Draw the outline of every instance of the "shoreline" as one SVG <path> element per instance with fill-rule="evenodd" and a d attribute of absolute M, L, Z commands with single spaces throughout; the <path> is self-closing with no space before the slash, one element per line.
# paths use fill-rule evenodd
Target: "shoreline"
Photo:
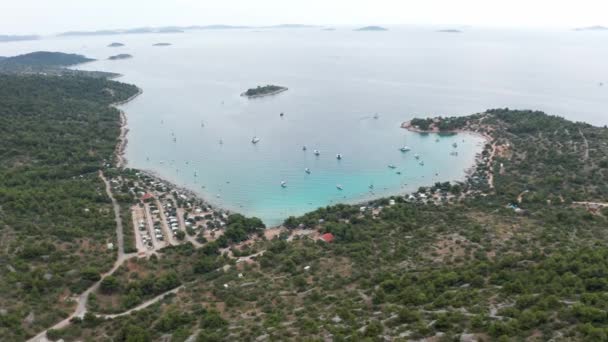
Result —
<path fill-rule="evenodd" d="M 126 104 L 130 102 L 142 94 L 143 94 L 143 90 L 137 86 L 138 92 L 130 97 L 124 100 L 113 103 L 110 106 L 117 109 L 119 111 L 120 123 L 120 132 L 117 145 L 115 149 L 115 153 L 116 165 L 118 168 L 122 168 L 128 163 L 124 155 L 126 149 L 128 128 L 127 125 L 127 120 L 126 113 L 121 109 L 116 107 Z"/>
<path fill-rule="evenodd" d="M 249 99 L 259 98 L 263 97 L 276 95 L 280 93 L 284 92 L 288 90 L 288 88 L 284 88 L 265 94 L 259 94 L 250 96 L 246 95 L 246 92 L 241 93 L 242 98 L 243 97 L 247 97 Z"/>
<path fill-rule="evenodd" d="M 487 145 L 493 145 L 494 138 L 490 135 L 488 133 L 466 128 L 460 129 L 440 131 L 435 125 L 429 130 L 424 130 L 412 125 L 410 120 L 409 120 L 402 123 L 400 127 L 414 133 L 425 134 L 468 134 L 479 137 L 485 141 L 484 145 L 481 152 L 476 154 L 474 161 L 474 164 L 464 170 L 465 172 L 464 182 L 468 181 L 474 174 L 480 165 L 484 165 L 489 168 L 491 163 L 493 162 L 493 158 L 491 158 L 486 162 L 484 162 L 483 155 L 483 151 L 485 151 Z M 488 183 L 492 189 L 493 187 L 493 182 L 490 175 Z M 494 154 L 491 150 L 490 154 Z"/>

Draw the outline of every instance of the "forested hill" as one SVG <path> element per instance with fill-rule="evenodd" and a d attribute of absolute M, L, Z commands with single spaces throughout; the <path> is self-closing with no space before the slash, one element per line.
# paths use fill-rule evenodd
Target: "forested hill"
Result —
<path fill-rule="evenodd" d="M 93 61 L 93 59 L 77 54 L 71 54 L 59 52 L 38 51 L 34 52 L 15 56 L 0 58 L 0 73 L 29 74 L 39 74 L 80 76 L 101 77 L 106 78 L 116 76 L 116 74 L 104 72 L 86 71 L 81 71 L 67 68 L 67 67 Z"/>
<path fill-rule="evenodd" d="M 114 241 L 115 222 L 109 201 L 97 173 L 105 161 L 111 161 L 119 133 L 119 111 L 108 106 L 114 102 L 124 100 L 137 92 L 136 87 L 98 78 L 0 75 L 0 330 L 0 341 L 21 341 L 65 317 L 74 307 L 68 300 L 72 295 L 82 291 L 99 277 L 99 273 L 110 268 L 115 258 L 115 252 L 107 249 L 106 244 Z"/>
<path fill-rule="evenodd" d="M 76 54 L 69 54 L 57 52 L 40 51 L 6 58 L 2 60 L 0 65 L 4 66 L 15 65 L 37 67 L 55 67 L 75 65 L 95 60 Z"/>

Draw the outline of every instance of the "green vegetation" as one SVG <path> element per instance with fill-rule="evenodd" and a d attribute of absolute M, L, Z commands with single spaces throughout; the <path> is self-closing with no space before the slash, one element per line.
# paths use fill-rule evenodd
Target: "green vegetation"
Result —
<path fill-rule="evenodd" d="M 273 85 L 268 85 L 264 86 L 259 86 L 256 88 L 251 88 L 242 94 L 242 96 L 253 97 L 258 97 L 262 96 L 271 95 L 287 90 L 287 88 L 279 86 Z"/>
<path fill-rule="evenodd" d="M 491 137 L 472 176 L 464 183 L 438 183 L 422 189 L 414 196 L 386 198 L 361 206 L 335 205 L 285 220 L 285 230 L 266 241 L 262 221 L 236 214 L 225 217 L 226 226 L 198 249 L 188 242 L 160 250 L 149 258 L 129 259 L 113 274 L 103 279 L 98 290 L 89 297 L 87 315 L 74 319 L 66 329 L 48 331 L 49 339 L 100 341 L 153 341 L 165 338 L 181 342 L 195 334 L 198 341 L 271 340 L 348 340 L 419 339 L 458 340 L 469 337 L 486 340 L 608 340 L 608 248 L 608 209 L 587 203 L 608 203 L 608 130 L 536 112 L 498 109 L 462 118 L 413 119 L 411 124 L 443 131 L 470 130 Z M 100 279 L 100 271 L 108 269 L 115 257 L 104 245 L 115 240 L 112 209 L 97 174 L 103 164 L 111 162 L 118 132 L 118 112 L 107 105 L 136 93 L 135 87 L 100 79 L 73 77 L 0 76 L 0 259 L 0 310 L 0 337 L 18 341 L 54 324 L 74 309 L 66 299 Z M 114 191 L 123 209 L 134 203 L 136 195 L 129 193 L 136 171 L 108 169 L 107 174 L 126 180 Z M 176 292 L 140 311 L 110 319 L 105 314 L 120 313 L 177 288 Z M 332 233 L 333 243 L 319 241 L 319 234 Z M 131 232 L 131 217 L 123 217 Z"/>
<path fill-rule="evenodd" d="M 114 253 L 106 248 L 107 242 L 114 242 L 115 223 L 113 213 L 98 173 L 104 163 L 112 160 L 119 128 L 119 112 L 108 105 L 114 102 L 124 100 L 137 92 L 136 87 L 97 78 L 0 75 L 0 264 L 0 310 L 0 335 L 7 340 L 18 341 L 51 325 L 67 315 L 74 305 L 68 300 L 72 294 L 79 293 L 99 278 L 100 271 L 108 270 L 115 258 Z"/>
<path fill-rule="evenodd" d="M 117 75 L 113 73 L 90 71 L 84 71 L 68 69 L 66 67 L 88 62 L 95 60 L 81 55 L 56 52 L 39 51 L 11 57 L 0 57 L 0 74 L 36 74 L 57 75 L 80 76 L 84 76 L 106 78 L 113 77 Z"/>
<path fill-rule="evenodd" d="M 81 55 L 73 54 L 69 54 L 54 52 L 41 51 L 5 58 L 0 63 L 0 69 L 15 67 L 64 67 L 83 63 L 93 61 L 93 59 L 87 58 Z"/>
<path fill-rule="evenodd" d="M 137 335 L 146 330 L 145 340 L 155 340 L 168 333 L 178 339 L 198 333 L 198 340 L 254 340 L 263 335 L 275 340 L 321 339 L 330 334 L 334 340 L 382 340 L 382 336 L 407 339 L 435 337 L 445 340 L 457 340 L 464 335 L 486 340 L 562 339 L 567 340 L 605 340 L 608 333 L 605 274 L 608 270 L 608 238 L 606 210 L 588 211 L 572 201 L 607 202 L 608 130 L 535 112 L 500 109 L 460 119 L 435 119 L 439 128 L 473 130 L 493 137 L 484 150 L 483 158 L 473 179 L 462 184 L 438 183 L 421 191 L 428 199 L 395 197 L 396 204 L 390 207 L 388 199 L 374 201 L 363 213 L 358 206 L 338 205 L 324 208 L 284 222 L 290 230 L 269 241 L 260 238 L 230 250 L 234 258 L 265 252 L 249 261 L 231 259 L 222 238 L 199 249 L 186 245 L 165 250 L 159 259 L 141 260 L 117 281 L 122 287 L 148 274 L 174 272 L 185 288 L 178 295 L 133 315 L 90 326 L 74 325 L 58 333 L 62 338 L 94 338 L 101 333 L 116 339 L 132 331 Z M 333 244 L 295 235 L 301 227 L 336 236 Z M 247 233 L 233 234 L 247 226 L 240 217 L 234 217 L 226 233 L 236 242 Z M 436 194 L 449 194 L 447 202 L 429 199 Z M 488 171 L 493 174 L 494 186 L 489 185 Z"/>

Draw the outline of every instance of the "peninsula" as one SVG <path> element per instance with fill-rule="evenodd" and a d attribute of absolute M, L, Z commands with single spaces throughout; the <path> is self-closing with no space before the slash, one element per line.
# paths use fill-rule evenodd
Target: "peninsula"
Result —
<path fill-rule="evenodd" d="M 275 85 L 268 85 L 264 86 L 259 86 L 255 88 L 250 88 L 245 92 L 240 95 L 245 96 L 249 98 L 255 98 L 259 97 L 275 95 L 288 90 L 289 88 Z"/>
<path fill-rule="evenodd" d="M 117 55 L 111 56 L 107 59 L 112 60 L 116 60 L 129 59 L 133 57 L 132 55 L 128 54 L 119 54 Z"/>

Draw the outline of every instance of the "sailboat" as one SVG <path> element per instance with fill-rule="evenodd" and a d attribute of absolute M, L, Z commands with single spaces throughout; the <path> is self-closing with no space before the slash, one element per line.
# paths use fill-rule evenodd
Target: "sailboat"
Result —
<path fill-rule="evenodd" d="M 320 151 L 318 150 L 314 150 L 314 154 L 317 156 L 321 155 L 320 154 Z"/>
<path fill-rule="evenodd" d="M 256 136 L 254 136 L 251 141 L 253 144 L 257 144 L 260 140 L 261 139 Z"/>
<path fill-rule="evenodd" d="M 336 188 L 339 190 L 343 190 L 343 189 L 342 185 L 338 184 L 337 183 Z"/>
<path fill-rule="evenodd" d="M 343 158 L 341 154 L 339 152 L 336 156 L 336 159 L 341 160 Z"/>
<path fill-rule="evenodd" d="M 417 154 L 415 154 L 415 159 L 420 159 L 420 156 Z"/>
<path fill-rule="evenodd" d="M 305 172 L 308 174 L 312 173 L 311 172 L 309 168 L 305 168 Z"/>
<path fill-rule="evenodd" d="M 302 150 L 304 151 L 308 150 L 307 149 L 306 145 L 303 145 Z"/>
<path fill-rule="evenodd" d="M 451 145 L 455 148 L 457 148 L 457 146 L 458 146 L 456 142 L 455 142 Z"/>
<path fill-rule="evenodd" d="M 393 169 L 397 168 L 396 167 L 395 165 L 391 164 L 390 165 L 389 163 L 388 168 Z"/>
<path fill-rule="evenodd" d="M 400 151 L 405 153 L 406 152 L 410 151 L 411 150 L 408 146 L 404 146 L 400 148 Z"/>
<path fill-rule="evenodd" d="M 282 188 L 286 188 L 287 186 L 287 185 L 286 181 L 281 181 L 281 186 Z"/>

